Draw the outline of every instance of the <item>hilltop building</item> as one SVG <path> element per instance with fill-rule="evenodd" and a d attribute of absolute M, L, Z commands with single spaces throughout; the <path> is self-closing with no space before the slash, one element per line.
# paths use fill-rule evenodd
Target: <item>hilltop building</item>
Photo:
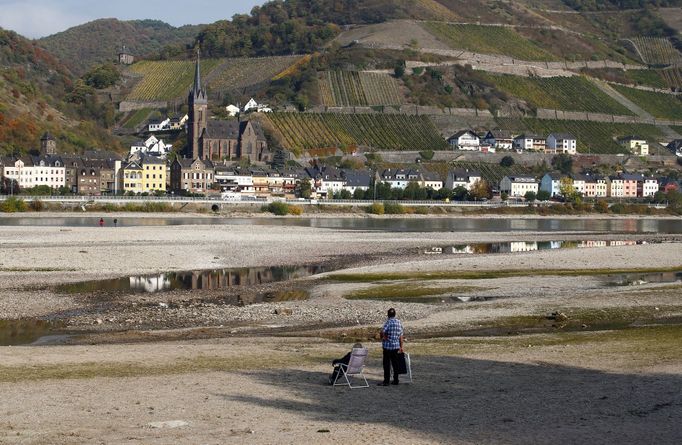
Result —
<path fill-rule="evenodd" d="M 134 57 L 127 49 L 125 45 L 124 45 L 118 55 L 118 60 L 119 64 L 124 65 L 132 65 L 134 62 Z"/>
<path fill-rule="evenodd" d="M 259 123 L 254 121 L 242 121 L 209 119 L 207 91 L 201 86 L 200 63 L 199 55 L 197 54 L 194 83 L 188 97 L 189 110 L 188 129 L 188 143 L 187 156 L 193 159 L 200 159 L 216 161 L 245 158 L 253 162 L 268 162 L 271 158 L 263 131 Z"/>

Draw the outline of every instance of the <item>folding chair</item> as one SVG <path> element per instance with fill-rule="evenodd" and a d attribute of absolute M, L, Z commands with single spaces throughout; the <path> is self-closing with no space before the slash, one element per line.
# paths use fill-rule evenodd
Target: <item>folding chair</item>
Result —
<path fill-rule="evenodd" d="M 365 361 L 368 355 L 368 348 L 354 348 L 351 353 L 351 356 L 348 365 L 344 364 L 339 364 L 339 371 L 334 379 L 333 386 L 347 386 L 352 389 L 370 387 L 363 373 L 363 370 L 365 365 Z M 354 386 L 351 382 L 353 377 L 364 379 L 364 384 Z"/>

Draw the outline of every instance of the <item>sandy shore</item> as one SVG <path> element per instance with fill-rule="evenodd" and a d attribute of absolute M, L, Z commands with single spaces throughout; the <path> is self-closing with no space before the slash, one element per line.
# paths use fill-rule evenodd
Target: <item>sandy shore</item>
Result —
<path fill-rule="evenodd" d="M 682 268 L 682 250 L 679 243 L 449 257 L 419 254 L 428 246 L 479 241 L 581 239 L 577 233 L 393 233 L 264 226 L 146 226 L 121 228 L 0 227 L 0 319 L 28 317 L 59 317 L 82 335 L 60 345 L 0 347 L 0 443 L 51 444 L 102 443 L 386 443 L 398 437 L 405 443 L 497 444 L 553 443 L 679 443 L 682 408 L 682 353 L 680 349 L 682 314 L 678 283 L 645 283 L 623 287 L 608 286 L 600 276 L 532 276 L 532 270 Z M 306 290 L 310 300 L 270 302 L 241 307 L 223 303 L 227 295 L 249 293 L 241 288 L 205 292 L 179 291 L 157 294 L 61 294 L 52 287 L 59 283 L 164 271 L 323 263 L 343 265 L 343 273 L 453 271 L 527 269 L 530 275 L 477 279 L 402 280 L 400 286 L 449 287 L 449 296 L 479 298 L 467 303 L 355 300 L 343 299 L 351 292 L 387 284 L 341 282 L 313 277 L 279 285 L 255 286 L 254 293 L 283 288 Z M 416 377 L 412 385 L 354 390 L 324 386 L 330 360 L 346 352 L 349 340 L 362 339 L 371 349 L 367 375 L 372 384 L 381 379 L 381 352 L 377 343 L 367 340 L 374 335 L 389 305 L 395 306 L 404 322 Z M 566 327 L 557 322 L 537 322 L 555 310 L 567 314 Z M 461 336 L 463 331 L 490 329 L 487 335 Z M 598 239 L 630 239 L 634 236 L 603 234 Z"/>

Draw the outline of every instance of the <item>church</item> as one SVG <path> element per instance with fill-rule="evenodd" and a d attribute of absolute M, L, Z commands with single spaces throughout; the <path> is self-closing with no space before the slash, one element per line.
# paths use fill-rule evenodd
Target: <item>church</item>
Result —
<path fill-rule="evenodd" d="M 197 54 L 194 83 L 188 97 L 189 117 L 187 124 L 188 136 L 187 156 L 196 159 L 215 161 L 247 159 L 252 162 L 271 162 L 271 156 L 264 133 L 260 124 L 254 121 L 218 120 L 209 118 L 207 91 L 202 88 L 201 81 L 199 54 Z"/>

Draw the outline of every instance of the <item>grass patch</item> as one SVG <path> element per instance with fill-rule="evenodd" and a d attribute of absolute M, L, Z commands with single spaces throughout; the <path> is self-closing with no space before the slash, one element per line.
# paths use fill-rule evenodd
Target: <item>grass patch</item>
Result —
<path fill-rule="evenodd" d="M 69 363 L 54 365 L 24 366 L 0 366 L 0 382 L 10 382 L 77 379 L 106 378 L 126 378 L 184 374 L 202 372 L 223 372 L 262 369 L 278 369 L 283 367 L 307 364 L 315 365 L 330 358 L 326 356 L 298 355 L 275 354 L 261 355 L 232 356 L 228 357 L 200 356 L 155 364 L 142 364 L 134 362 L 103 362 Z"/>
<path fill-rule="evenodd" d="M 422 286 L 406 283 L 399 284 L 383 285 L 355 291 L 345 296 L 346 299 L 367 299 L 371 300 L 376 299 L 408 299 L 429 296 L 441 295 L 449 293 L 459 293 L 474 292 L 482 288 L 471 286 L 454 286 L 432 287 Z"/>
<path fill-rule="evenodd" d="M 592 276 L 618 274 L 673 272 L 682 270 L 682 265 L 671 268 L 648 268 L 626 269 L 551 269 L 529 270 L 524 269 L 472 271 L 451 271 L 384 273 L 352 274 L 333 274 L 328 276 L 328 280 L 343 282 L 362 282 L 395 281 L 408 279 L 415 280 L 432 280 L 465 279 L 472 280 L 532 276 Z"/>

